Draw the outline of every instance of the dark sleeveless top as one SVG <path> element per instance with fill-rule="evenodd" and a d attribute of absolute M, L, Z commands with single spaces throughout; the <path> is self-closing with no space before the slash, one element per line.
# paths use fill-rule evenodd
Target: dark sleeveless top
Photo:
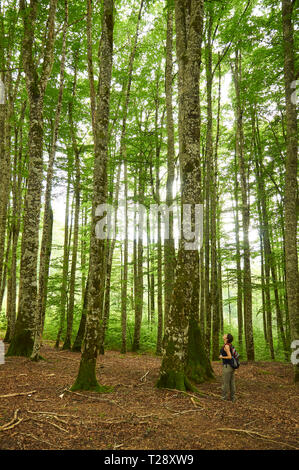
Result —
<path fill-rule="evenodd" d="M 231 363 L 231 359 L 222 359 L 222 361 L 223 365 L 228 364 L 230 365 Z M 227 356 L 227 354 L 224 348 L 225 345 L 221 348 L 220 353 L 222 356 Z"/>

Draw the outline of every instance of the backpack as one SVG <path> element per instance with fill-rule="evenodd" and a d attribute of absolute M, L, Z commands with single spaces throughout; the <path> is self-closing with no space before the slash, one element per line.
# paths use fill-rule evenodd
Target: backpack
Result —
<path fill-rule="evenodd" d="M 240 365 L 239 354 L 236 350 L 234 346 L 232 344 L 230 347 L 232 357 L 231 362 L 231 367 L 234 369 L 238 369 Z"/>

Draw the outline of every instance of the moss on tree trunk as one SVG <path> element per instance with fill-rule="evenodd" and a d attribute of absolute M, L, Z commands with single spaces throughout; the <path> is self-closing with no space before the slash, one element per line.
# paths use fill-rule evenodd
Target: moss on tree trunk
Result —
<path fill-rule="evenodd" d="M 104 393 L 112 391 L 112 388 L 105 386 L 99 385 L 96 376 L 96 359 L 86 360 L 83 357 L 80 364 L 79 372 L 76 381 L 72 387 L 71 386 L 71 391 L 82 390 L 94 391 L 100 393 Z"/>
<path fill-rule="evenodd" d="M 34 344 L 32 333 L 30 330 L 21 329 L 19 332 L 16 330 L 6 354 L 7 357 L 12 356 L 19 356 L 30 357 L 32 353 L 33 347 L 33 342 Z"/>
<path fill-rule="evenodd" d="M 197 383 L 201 383 L 210 380 L 214 379 L 214 375 L 212 367 L 205 350 L 203 341 L 201 333 L 198 322 L 194 319 L 190 319 L 189 327 L 188 344 L 186 365 L 185 372 L 189 379 Z"/>

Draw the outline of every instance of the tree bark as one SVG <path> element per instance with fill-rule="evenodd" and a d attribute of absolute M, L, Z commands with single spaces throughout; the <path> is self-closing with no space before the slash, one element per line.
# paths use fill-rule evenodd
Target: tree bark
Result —
<path fill-rule="evenodd" d="M 122 129 L 121 140 L 120 158 L 124 160 L 124 184 L 125 212 L 124 216 L 125 220 L 124 260 L 123 265 L 121 303 L 122 344 L 121 349 L 122 354 L 126 353 L 127 349 L 127 334 L 126 330 L 127 318 L 127 295 L 128 273 L 128 201 L 127 203 L 128 195 L 128 180 L 126 146 L 125 140 L 126 134 L 126 130 L 127 116 L 129 104 L 132 78 L 133 66 L 136 53 L 139 28 L 143 6 L 144 0 L 141 0 L 139 10 L 136 29 L 133 46 L 130 56 L 128 70 L 128 80 L 125 92 L 125 101 L 123 111 Z"/>
<path fill-rule="evenodd" d="M 30 121 L 29 138 L 29 165 L 28 186 L 25 203 L 21 253 L 20 286 L 18 316 L 15 327 L 15 332 L 7 352 L 7 356 L 31 356 L 33 348 L 35 329 L 35 322 L 37 307 L 37 269 L 39 238 L 39 227 L 43 171 L 43 103 L 46 88 L 53 64 L 53 53 L 55 34 L 55 19 L 57 0 L 51 0 L 47 24 L 46 39 L 41 73 L 38 77 L 37 66 L 33 58 L 33 48 L 35 41 L 35 25 L 38 8 L 38 0 L 32 0 L 28 8 L 24 0 L 20 0 L 20 10 L 23 17 L 24 26 L 23 47 L 23 62 L 26 79 L 26 85 L 29 101 L 29 117 Z"/>
<path fill-rule="evenodd" d="M 173 71 L 173 9 L 169 4 L 167 11 L 167 27 L 166 50 L 165 82 L 166 104 L 167 141 L 167 171 L 166 194 L 166 203 L 168 207 L 172 207 L 173 201 L 174 165 L 175 148 L 174 147 L 174 132 L 173 109 L 172 101 L 173 97 L 172 89 Z M 169 231 L 168 238 L 165 238 L 164 243 L 164 332 L 169 312 L 174 281 L 175 265 L 175 251 L 173 231 L 173 212 L 169 212 Z"/>
<path fill-rule="evenodd" d="M 101 295 L 101 288 L 104 282 L 105 250 L 105 240 L 96 238 L 96 225 L 99 219 L 96 211 L 99 206 L 107 202 L 107 171 L 108 149 L 108 133 L 110 102 L 110 97 L 113 51 L 113 34 L 114 20 L 113 16 L 114 4 L 113 0 L 103 0 L 102 30 L 99 48 L 99 82 L 95 116 L 94 153 L 95 151 L 93 185 L 92 223 L 91 230 L 89 272 L 88 306 L 84 344 L 78 375 L 71 390 L 92 390 L 100 392 L 108 390 L 99 385 L 96 376 L 96 364 L 98 348 L 98 340 L 99 322 L 102 314 Z"/>
<path fill-rule="evenodd" d="M 252 292 L 251 277 L 250 254 L 249 234 L 250 214 L 250 209 L 246 165 L 244 153 L 243 117 L 243 113 L 240 88 L 241 76 L 241 59 L 239 51 L 236 50 L 235 65 L 233 68 L 233 77 L 235 86 L 236 100 L 236 152 L 241 182 L 242 210 L 243 234 L 243 247 L 244 269 L 244 315 L 245 337 L 247 357 L 249 361 L 254 361 L 254 344 L 252 318 Z"/>
<path fill-rule="evenodd" d="M 59 348 L 61 337 L 63 330 L 65 318 L 67 302 L 67 290 L 68 280 L 69 258 L 69 245 L 68 241 L 69 233 L 69 209 L 70 187 L 70 168 L 68 168 L 67 184 L 66 201 L 65 211 L 64 232 L 64 249 L 62 271 L 62 278 L 60 294 L 60 320 L 59 327 L 56 340 L 55 347 L 57 349 Z"/>
<path fill-rule="evenodd" d="M 36 320 L 36 327 L 33 351 L 31 359 L 38 362 L 40 356 L 39 354 L 45 317 L 46 309 L 47 290 L 49 271 L 52 243 L 53 213 L 51 206 L 51 200 L 53 173 L 54 164 L 56 152 L 56 146 L 58 135 L 64 85 L 64 76 L 66 49 L 66 38 L 68 23 L 68 0 L 65 0 L 65 15 L 63 31 L 62 54 L 60 72 L 60 80 L 58 100 L 55 115 L 54 126 L 49 155 L 46 185 L 42 236 L 40 252 L 39 279 L 38 295 Z"/>
<path fill-rule="evenodd" d="M 78 148 L 73 119 L 73 101 L 69 105 L 69 112 L 72 141 L 73 152 L 75 159 L 75 181 L 74 185 L 75 199 L 75 207 L 74 226 L 73 237 L 72 258 L 70 278 L 69 299 L 69 305 L 67 319 L 67 329 L 65 339 L 62 350 L 71 350 L 71 346 L 73 323 L 75 296 L 75 285 L 76 275 L 77 259 L 78 249 L 79 227 L 80 201 L 80 149 Z M 75 88 L 75 83 L 74 86 L 73 100 L 74 100 Z"/>
<path fill-rule="evenodd" d="M 179 102 L 181 119 L 179 128 L 180 150 L 182 204 L 189 204 L 194 205 L 200 203 L 200 157 L 199 153 L 200 143 L 199 112 L 199 79 L 201 56 L 201 43 L 203 24 L 203 0 L 193 0 L 186 2 L 182 0 L 175 0 L 176 31 L 177 35 L 177 54 L 179 66 L 179 85 L 181 89 L 179 95 Z M 192 340 L 195 330 L 192 323 L 194 318 L 194 309 L 191 304 L 192 300 L 197 298 L 198 284 L 194 285 L 194 280 L 199 279 L 199 261 L 198 250 L 187 250 L 186 240 L 182 239 L 179 251 L 172 299 L 168 322 L 165 332 L 164 341 L 164 352 L 157 386 L 161 388 L 172 388 L 181 390 L 194 389 L 186 373 L 201 375 L 202 379 L 206 378 L 210 370 L 210 363 L 205 354 L 202 341 L 201 340 L 202 350 L 191 348 L 195 344 Z M 196 330 L 199 331 L 197 314 L 196 325 Z"/>
<path fill-rule="evenodd" d="M 284 57 L 284 70 L 286 113 L 287 140 L 284 206 L 285 236 L 286 278 L 286 285 L 290 323 L 291 341 L 299 340 L 299 275 L 298 271 L 297 236 L 297 217 L 298 197 L 297 174 L 298 165 L 297 146 L 297 120 L 296 103 L 292 98 L 293 88 L 295 83 L 294 40 L 294 36 L 292 18 L 292 12 L 296 2 L 289 0 L 282 0 L 282 14 Z M 299 383 L 299 363 L 294 364 L 294 381 Z"/>

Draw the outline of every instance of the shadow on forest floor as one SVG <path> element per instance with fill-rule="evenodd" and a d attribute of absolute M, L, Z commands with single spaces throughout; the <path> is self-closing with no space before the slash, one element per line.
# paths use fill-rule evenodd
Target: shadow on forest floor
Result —
<path fill-rule="evenodd" d="M 112 393 L 99 395 L 91 392 L 73 393 L 67 391 L 76 379 L 81 354 L 54 350 L 51 343 L 46 341 L 42 349 L 42 356 L 47 360 L 34 363 L 22 357 L 8 357 L 4 365 L 0 365 L 0 449 L 171 449 L 290 449 L 299 448 L 298 421 L 298 388 L 292 384 L 292 365 L 280 363 L 260 362 L 243 364 L 236 373 L 237 399 L 235 404 L 221 401 L 221 363 L 213 363 L 216 381 L 198 386 L 201 393 L 189 394 L 166 390 L 157 390 L 154 386 L 159 374 L 160 358 L 147 355 L 129 353 L 125 356 L 115 351 L 108 351 L 98 359 L 98 383 L 115 387 Z M 223 427 L 238 430 L 232 440 L 232 432 L 223 432 Z M 4 397 L 11 394 L 18 395 Z"/>

